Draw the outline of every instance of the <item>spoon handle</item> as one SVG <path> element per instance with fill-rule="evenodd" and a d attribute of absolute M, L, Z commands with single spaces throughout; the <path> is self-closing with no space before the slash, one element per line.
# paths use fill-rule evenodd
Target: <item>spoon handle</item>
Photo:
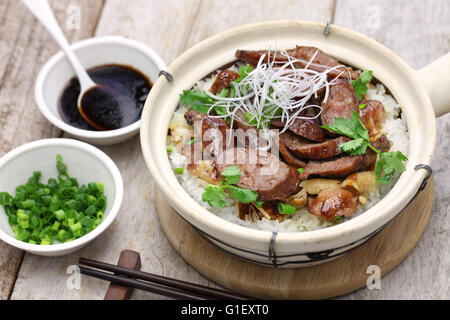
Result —
<path fill-rule="evenodd" d="M 49 5 L 47 0 L 22 0 L 29 9 L 39 21 L 43 24 L 60 46 L 66 55 L 72 65 L 80 83 L 82 92 L 96 85 L 89 76 L 78 58 L 72 50 L 65 36 L 60 28 L 56 19 Z"/>

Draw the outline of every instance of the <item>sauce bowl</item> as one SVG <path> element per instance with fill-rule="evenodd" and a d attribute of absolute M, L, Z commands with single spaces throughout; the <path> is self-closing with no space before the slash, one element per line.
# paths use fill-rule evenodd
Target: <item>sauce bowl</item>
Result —
<path fill-rule="evenodd" d="M 56 160 L 56 155 L 60 154 L 64 163 L 67 164 L 69 174 L 78 180 L 80 186 L 92 182 L 100 182 L 104 184 L 104 193 L 107 198 L 107 205 L 104 215 L 104 219 L 94 230 L 75 240 L 64 243 L 49 245 L 30 244 L 16 239 L 12 229 L 8 222 L 8 217 L 4 211 L 4 207 L 0 205 L 0 239 L 10 245 L 36 255 L 47 256 L 62 256 L 73 252 L 85 246 L 106 230 L 114 220 L 120 209 L 123 197 L 123 181 L 119 170 L 112 160 L 101 150 L 86 143 L 70 139 L 45 139 L 25 144 L 9 152 L 0 159 L 0 192 L 7 192 L 14 196 L 16 187 L 27 182 L 28 178 L 33 175 L 33 171 L 42 171 L 41 181 L 46 184 L 48 179 L 57 177 Z"/>
<path fill-rule="evenodd" d="M 171 64 L 167 70 L 173 76 L 174 82 L 169 84 L 165 78 L 158 79 L 147 99 L 142 118 L 141 139 L 142 149 L 147 165 L 156 184 L 171 206 L 206 239 L 227 252 L 246 260 L 268 266 L 283 267 L 301 267 L 321 263 L 339 257 L 365 242 L 384 228 L 412 200 L 429 176 L 436 140 L 436 117 L 450 111 L 450 53 L 419 71 L 414 70 L 392 51 L 369 37 L 345 28 L 334 26 L 326 33 L 324 23 L 296 21 L 276 21 L 259 23 L 232 29 L 201 42 L 184 53 Z M 387 87 L 400 105 L 409 131 L 410 145 L 406 170 L 385 197 L 365 212 L 341 224 L 319 230 L 295 233 L 260 231 L 233 224 L 209 212 L 188 195 L 176 178 L 170 165 L 166 149 L 166 138 L 169 122 L 179 102 L 179 95 L 184 89 L 189 89 L 200 79 L 221 67 L 236 60 L 234 55 L 236 50 L 261 50 L 275 47 L 279 50 L 290 49 L 297 45 L 314 46 L 344 63 L 362 70 L 371 69 L 375 77 Z"/>
<path fill-rule="evenodd" d="M 122 142 L 134 136 L 140 129 L 141 121 L 139 120 L 125 127 L 119 129 L 106 131 L 93 131 L 76 128 L 64 122 L 61 117 L 58 110 L 58 104 L 61 94 L 71 78 L 76 75 L 63 52 L 59 52 L 48 61 L 41 70 L 36 81 L 35 92 L 35 100 L 40 111 L 53 125 L 66 132 L 72 137 L 97 145 L 110 145 Z M 118 64 L 132 67 L 147 76 L 153 84 L 158 79 L 160 71 L 165 69 L 166 65 L 159 55 L 146 45 L 136 41 L 116 36 L 108 36 L 83 40 L 72 45 L 73 49 L 86 69 L 107 64 Z"/>

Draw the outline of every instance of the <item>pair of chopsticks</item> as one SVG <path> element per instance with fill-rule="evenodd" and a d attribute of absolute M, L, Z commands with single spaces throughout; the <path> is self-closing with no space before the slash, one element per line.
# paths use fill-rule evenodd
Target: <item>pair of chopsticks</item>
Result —
<path fill-rule="evenodd" d="M 196 300 L 248 300 L 253 298 L 225 290 L 217 289 L 188 282 L 145 272 L 126 268 L 106 263 L 80 257 L 79 261 L 81 274 L 111 282 L 122 286 L 129 287 L 146 291 L 177 299 Z M 93 268 L 83 267 L 86 266 Z"/>

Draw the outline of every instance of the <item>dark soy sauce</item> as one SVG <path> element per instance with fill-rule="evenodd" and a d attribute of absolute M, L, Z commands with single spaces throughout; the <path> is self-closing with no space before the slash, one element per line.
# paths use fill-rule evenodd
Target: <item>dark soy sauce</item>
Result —
<path fill-rule="evenodd" d="M 110 113 L 110 118 L 105 114 L 91 115 L 95 119 L 102 119 L 102 127 L 107 130 L 115 129 L 127 126 L 137 121 L 141 118 L 142 110 L 146 99 L 151 89 L 152 85 L 148 78 L 139 71 L 129 66 L 111 64 L 95 67 L 87 70 L 94 82 L 109 90 L 117 96 L 117 104 L 118 112 Z M 75 77 L 71 79 L 61 95 L 58 106 L 58 110 L 61 117 L 66 123 L 76 128 L 94 131 L 99 131 L 86 122 L 78 110 L 77 102 L 80 91 L 79 80 Z M 91 93 L 88 99 L 99 99 L 99 101 L 93 101 L 93 103 L 102 103 L 102 94 L 95 95 Z M 97 112 L 101 113 L 103 109 L 99 108 Z M 91 112 L 95 112 L 95 107 Z"/>

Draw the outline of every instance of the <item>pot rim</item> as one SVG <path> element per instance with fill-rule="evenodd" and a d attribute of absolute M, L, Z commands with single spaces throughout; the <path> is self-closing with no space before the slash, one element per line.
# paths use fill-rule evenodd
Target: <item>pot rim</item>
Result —
<path fill-rule="evenodd" d="M 267 243 L 271 239 L 273 232 L 254 229 L 238 225 L 221 218 L 204 208 L 188 195 L 181 186 L 172 172 L 160 172 L 154 160 L 156 150 L 152 150 L 150 140 L 149 116 L 155 107 L 152 102 L 156 99 L 157 95 L 168 82 L 164 79 L 159 79 L 155 84 L 146 102 L 142 116 L 141 141 L 142 149 L 146 163 L 154 180 L 167 200 L 175 210 L 191 223 L 195 221 L 196 227 L 213 235 L 222 234 L 251 241 L 263 241 Z M 403 209 L 415 195 L 427 174 L 425 170 L 415 171 L 414 166 L 418 164 L 409 162 L 407 168 L 393 187 L 381 200 L 368 210 L 342 224 L 322 229 L 305 232 L 277 232 L 277 244 L 319 244 L 339 239 L 348 238 L 338 242 L 343 243 L 361 238 L 361 234 L 366 235 L 384 225 Z M 355 31 L 332 25 L 332 32 L 375 49 L 383 55 L 394 61 L 398 67 L 402 69 L 425 102 L 422 107 L 424 113 L 423 118 L 429 122 L 428 124 L 432 130 L 427 138 L 426 152 L 421 156 L 421 163 L 427 165 L 431 164 L 431 156 L 434 152 L 436 138 L 435 117 L 430 98 L 411 67 L 388 48 L 368 37 Z M 267 29 L 279 27 L 298 27 L 321 30 L 325 27 L 324 23 L 307 21 L 288 20 L 284 21 L 273 21 L 256 23 L 234 28 L 204 40 L 186 51 L 168 66 L 168 73 L 175 71 L 199 52 L 213 44 L 243 33 L 250 32 L 260 29 Z M 168 180 L 176 182 L 185 193 L 181 194 L 172 190 Z M 385 199 L 395 191 L 402 194 L 388 203 Z M 401 181 L 402 187 L 400 191 L 397 187 Z M 162 128 L 153 128 L 153 132 Z M 367 212 L 377 213 L 371 215 Z"/>

